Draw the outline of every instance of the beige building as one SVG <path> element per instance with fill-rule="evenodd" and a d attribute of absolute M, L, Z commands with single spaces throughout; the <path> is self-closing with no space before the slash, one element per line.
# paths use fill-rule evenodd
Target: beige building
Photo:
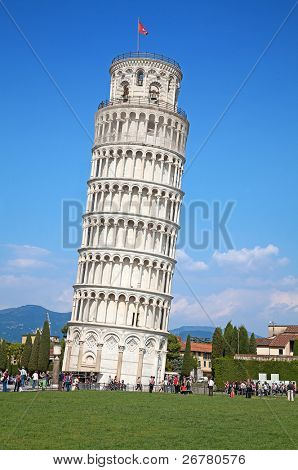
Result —
<path fill-rule="evenodd" d="M 268 337 L 264 338 L 256 338 L 257 348 L 257 356 L 293 356 L 294 344 L 295 340 L 298 340 L 298 325 L 276 325 L 272 323 L 268 325 Z"/>
<path fill-rule="evenodd" d="M 30 334 L 31 338 L 32 344 L 34 343 L 37 331 L 33 333 L 30 333 L 22 335 L 21 342 L 23 344 L 25 344 L 27 339 L 28 334 Z M 59 343 L 60 341 L 59 337 L 57 336 L 51 336 L 50 338 L 51 344 L 54 343 Z M 38 330 L 40 331 L 40 334 L 42 334 L 42 330 Z"/>
<path fill-rule="evenodd" d="M 198 366 L 197 370 L 193 371 L 193 375 L 197 378 L 210 375 L 212 370 L 211 369 L 211 361 L 212 347 L 212 343 L 191 342 L 191 351 L 192 355 L 196 358 L 198 362 Z M 180 340 L 182 346 L 181 349 L 181 353 L 184 354 L 186 343 Z"/>

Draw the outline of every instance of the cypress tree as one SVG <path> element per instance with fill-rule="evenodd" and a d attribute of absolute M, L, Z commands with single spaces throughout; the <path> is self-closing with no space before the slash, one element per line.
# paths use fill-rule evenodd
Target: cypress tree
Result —
<path fill-rule="evenodd" d="M 166 370 L 168 371 L 172 371 L 173 369 L 173 361 L 179 358 L 180 356 L 181 344 L 176 336 L 172 334 L 169 334 L 168 337 L 167 353 L 166 360 Z"/>
<path fill-rule="evenodd" d="M 22 356 L 21 363 L 20 365 L 26 368 L 27 369 L 28 367 L 31 354 L 32 350 L 32 341 L 31 336 L 29 333 L 27 336 L 25 345 Z"/>
<path fill-rule="evenodd" d="M 212 339 L 212 361 L 213 361 L 218 358 L 223 356 L 224 350 L 224 344 L 222 330 L 220 327 L 216 327 L 214 331 Z"/>
<path fill-rule="evenodd" d="M 231 343 L 231 350 L 233 354 L 237 354 L 238 352 L 238 339 L 239 337 L 238 333 L 238 328 L 235 326 L 234 326 L 232 338 Z"/>
<path fill-rule="evenodd" d="M 35 339 L 33 344 L 29 362 L 28 367 L 29 371 L 32 372 L 38 370 L 38 358 L 39 354 L 40 338 L 40 332 L 38 329 L 37 332 L 35 336 Z"/>
<path fill-rule="evenodd" d="M 252 354 L 256 354 L 257 352 L 257 348 L 256 341 L 254 333 L 252 333 L 250 337 L 249 344 L 249 353 Z"/>
<path fill-rule="evenodd" d="M 8 361 L 7 354 L 7 345 L 5 340 L 3 340 L 1 341 L 0 354 L 0 370 L 4 371 L 7 367 L 7 359 Z"/>
<path fill-rule="evenodd" d="M 245 327 L 242 324 L 239 329 L 239 350 L 240 354 L 248 354 L 249 352 L 249 340 L 248 333 Z"/>
<path fill-rule="evenodd" d="M 228 322 L 225 328 L 224 333 L 224 356 L 227 356 L 232 357 L 234 354 L 232 348 L 232 341 L 234 329 L 232 323 L 230 322 Z"/>
<path fill-rule="evenodd" d="M 38 370 L 41 371 L 46 372 L 48 369 L 49 360 L 50 352 L 50 330 L 48 321 L 45 321 L 43 327 L 42 333 L 40 339 L 40 343 L 38 359 Z"/>
<path fill-rule="evenodd" d="M 298 356 L 298 340 L 295 340 L 294 343 L 293 354 L 294 356 Z"/>
<path fill-rule="evenodd" d="M 193 368 L 193 360 L 191 352 L 191 348 L 190 335 L 188 335 L 187 338 L 184 354 L 182 366 L 181 375 L 184 376 L 189 376 L 191 371 Z"/>

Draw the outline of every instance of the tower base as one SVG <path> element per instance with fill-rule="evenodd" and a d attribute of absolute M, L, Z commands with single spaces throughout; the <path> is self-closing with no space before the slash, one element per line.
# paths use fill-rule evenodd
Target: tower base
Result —
<path fill-rule="evenodd" d="M 140 376 L 143 385 L 148 385 L 151 376 L 155 376 L 155 382 L 159 384 L 164 377 L 167 346 L 167 334 L 138 328 L 125 328 L 102 325 L 82 324 L 70 324 L 63 362 L 63 372 L 93 372 L 98 375 L 98 383 L 108 383 L 110 378 L 122 381 L 127 385 L 135 385 Z"/>

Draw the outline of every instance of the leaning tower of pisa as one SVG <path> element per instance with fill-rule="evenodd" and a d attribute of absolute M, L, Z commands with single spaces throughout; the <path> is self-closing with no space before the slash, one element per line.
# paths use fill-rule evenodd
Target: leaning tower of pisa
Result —
<path fill-rule="evenodd" d="M 128 53 L 114 58 L 110 68 L 110 100 L 100 103 L 95 116 L 95 132 L 92 156 L 91 176 L 89 180 L 86 212 L 83 218 L 83 230 L 82 243 L 79 253 L 77 278 L 74 286 L 73 309 L 69 327 L 63 366 L 63 371 L 96 372 L 99 383 L 107 382 L 109 375 L 134 385 L 139 376 L 145 385 L 152 374 L 158 382 L 164 376 L 167 346 L 167 336 L 171 299 L 171 287 L 175 263 L 175 248 L 179 225 L 179 213 L 183 194 L 181 187 L 185 148 L 189 125 L 185 114 L 177 105 L 182 73 L 179 63 L 166 57 L 150 53 Z"/>

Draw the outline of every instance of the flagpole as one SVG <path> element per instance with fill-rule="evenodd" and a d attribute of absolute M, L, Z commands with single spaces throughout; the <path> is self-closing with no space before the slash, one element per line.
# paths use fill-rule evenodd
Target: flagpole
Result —
<path fill-rule="evenodd" d="M 138 16 L 137 31 L 137 51 L 139 54 L 139 47 L 140 43 L 139 34 L 139 18 Z"/>

